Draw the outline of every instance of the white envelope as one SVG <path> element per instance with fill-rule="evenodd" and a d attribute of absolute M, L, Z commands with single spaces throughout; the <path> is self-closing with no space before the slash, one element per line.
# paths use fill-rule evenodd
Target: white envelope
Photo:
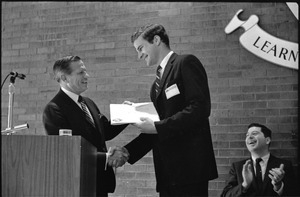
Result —
<path fill-rule="evenodd" d="M 111 125 L 114 125 L 127 124 L 140 122 L 140 118 L 143 117 L 147 117 L 154 121 L 159 121 L 159 117 L 155 108 L 152 102 L 147 102 L 143 103 L 135 103 L 131 105 L 125 104 L 110 104 L 110 115 Z"/>

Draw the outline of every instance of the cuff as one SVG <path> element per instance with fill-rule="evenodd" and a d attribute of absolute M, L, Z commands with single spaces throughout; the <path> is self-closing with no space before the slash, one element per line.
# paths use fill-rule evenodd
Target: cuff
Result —
<path fill-rule="evenodd" d="M 104 171 L 105 170 L 107 169 L 107 165 L 108 161 L 109 153 L 106 153 L 106 158 L 105 167 Z"/>
<path fill-rule="evenodd" d="M 274 188 L 274 191 L 280 196 L 281 196 L 283 192 L 283 190 L 284 184 L 282 180 L 280 189 L 276 191 Z"/>

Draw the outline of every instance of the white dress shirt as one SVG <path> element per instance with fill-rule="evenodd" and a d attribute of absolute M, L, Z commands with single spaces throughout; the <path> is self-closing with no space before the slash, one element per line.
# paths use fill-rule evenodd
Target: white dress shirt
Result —
<path fill-rule="evenodd" d="M 260 164 L 262 172 L 262 178 L 264 181 L 265 175 L 268 176 L 268 173 L 266 171 L 267 166 L 269 158 L 270 158 L 270 153 L 260 158 L 263 160 L 260 163 Z M 280 195 L 282 195 L 283 191 L 283 189 L 284 183 L 282 182 L 281 188 L 277 191 L 273 190 Z M 253 166 L 256 174 L 256 159 L 258 159 L 252 156 L 253 164 Z"/>
<path fill-rule="evenodd" d="M 172 51 L 170 51 L 164 58 L 160 64 L 160 65 L 162 68 L 160 72 L 160 74 L 161 76 L 159 77 L 162 77 L 164 70 L 171 56 L 174 52 Z"/>

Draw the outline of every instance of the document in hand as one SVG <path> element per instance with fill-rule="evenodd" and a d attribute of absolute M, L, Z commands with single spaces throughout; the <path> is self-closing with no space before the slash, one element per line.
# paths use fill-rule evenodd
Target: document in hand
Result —
<path fill-rule="evenodd" d="M 110 104 L 110 117 L 111 123 L 112 125 L 116 125 L 134 123 L 140 122 L 140 118 L 143 117 L 147 117 L 153 120 L 154 121 L 159 121 L 159 118 L 155 108 L 152 102 L 147 102 L 143 103 L 135 103 L 131 105 L 125 104 Z"/>

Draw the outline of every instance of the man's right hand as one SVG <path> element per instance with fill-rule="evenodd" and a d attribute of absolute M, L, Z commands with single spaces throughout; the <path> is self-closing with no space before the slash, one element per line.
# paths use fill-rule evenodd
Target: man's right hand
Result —
<path fill-rule="evenodd" d="M 248 189 L 250 186 L 253 180 L 253 173 L 251 169 L 252 167 L 251 168 L 252 163 L 251 165 L 251 160 L 247 160 L 245 164 L 243 166 L 242 172 L 243 180 L 242 187 L 243 185 L 244 189 Z"/>
<path fill-rule="evenodd" d="M 126 163 L 129 158 L 129 154 L 126 148 L 122 147 L 121 147 L 116 146 L 111 148 L 108 154 L 108 165 L 114 167 L 118 167 L 122 166 Z"/>

